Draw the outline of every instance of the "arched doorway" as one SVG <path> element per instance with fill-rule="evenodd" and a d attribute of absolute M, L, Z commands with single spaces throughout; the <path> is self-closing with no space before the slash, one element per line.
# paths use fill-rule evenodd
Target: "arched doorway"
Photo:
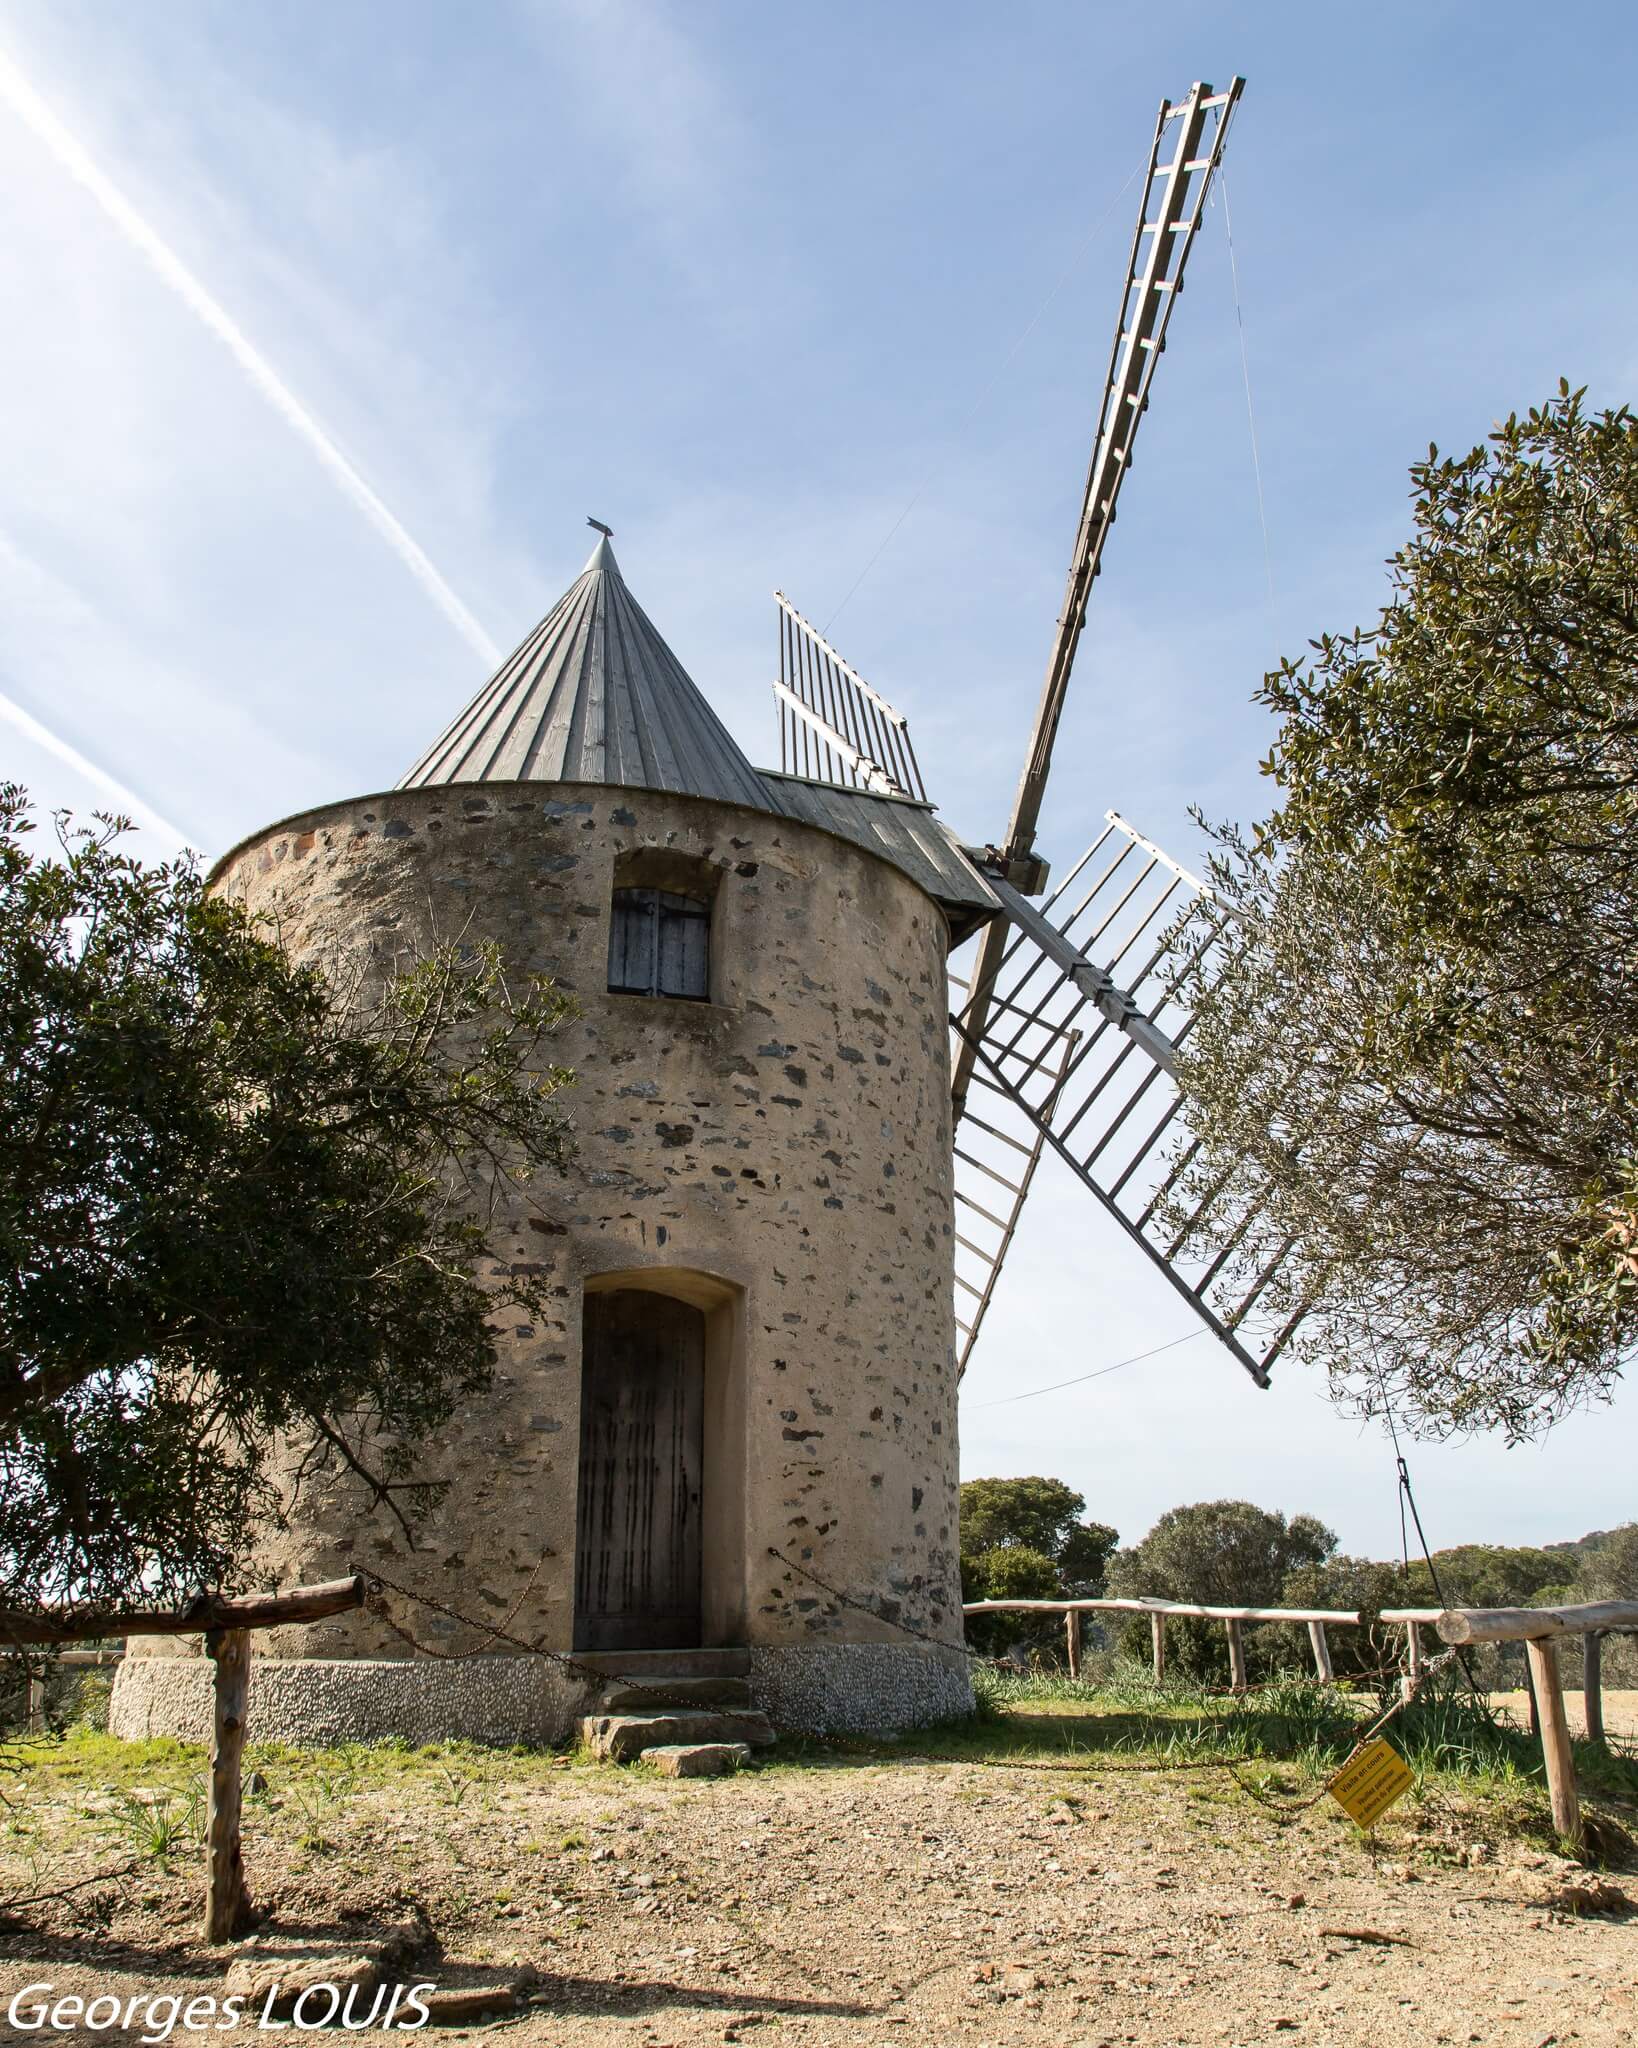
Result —
<path fill-rule="evenodd" d="M 623 1288 L 587 1294 L 584 1299 L 574 1645 L 586 1651 L 693 1647 L 701 1642 L 701 1560 L 705 1315 L 689 1303 L 645 1289 Z"/>

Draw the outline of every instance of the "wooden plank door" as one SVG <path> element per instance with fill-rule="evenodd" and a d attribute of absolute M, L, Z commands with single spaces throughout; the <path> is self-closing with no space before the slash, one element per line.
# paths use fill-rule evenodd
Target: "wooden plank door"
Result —
<path fill-rule="evenodd" d="M 699 1310 L 669 1297 L 634 1289 L 586 1295 L 584 1305 L 574 1647 L 590 1651 L 699 1646 L 701 1635 L 701 1514 L 704 1318 Z"/>

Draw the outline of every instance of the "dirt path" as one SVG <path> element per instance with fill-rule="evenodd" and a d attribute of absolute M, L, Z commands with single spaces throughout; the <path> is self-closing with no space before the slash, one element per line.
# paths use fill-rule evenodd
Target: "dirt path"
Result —
<path fill-rule="evenodd" d="M 432 1935 L 420 1975 L 445 1984 L 522 1967 L 538 1973 L 534 2007 L 494 2037 L 534 2048 L 684 2044 L 1039 2044 L 1044 2048 L 1204 2048 L 1291 2040 L 1364 2048 L 1543 2048 L 1543 2043 L 1628 2048 L 1638 2035 L 1638 1919 L 1570 1919 L 1549 1906 L 1562 1869 L 1554 1860 L 1450 1826 L 1450 1810 L 1393 1821 L 1374 1855 L 1326 1801 L 1285 1827 L 1218 1773 L 1070 1776 L 906 1760 L 764 1770 L 721 1782 L 678 1783 L 525 1759 L 463 1784 L 457 1771 L 363 1782 L 318 1820 L 268 1766 L 268 1797 L 247 1815 L 247 1862 L 257 1896 L 284 1931 L 421 1912 Z M 199 1884 L 192 1869 L 90 1889 L 0 1934 L 0 1992 L 48 1975 L 63 1990 L 219 1992 L 224 1957 L 194 1944 Z M 178 2032 L 171 2040 L 251 2046 L 265 2035 Z M 17 1889 L 8 1859 L 0 1891 Z"/>
<path fill-rule="evenodd" d="M 1603 1695 L 1605 1730 L 1607 1736 L 1638 1741 L 1638 1690 L 1611 1690 L 1606 1688 Z M 1522 1690 L 1489 1695 L 1493 1709 L 1507 1712 L 1519 1726 L 1528 1726 L 1528 1694 Z M 1581 1737 L 1586 1733 L 1584 1701 L 1582 1691 L 1566 1689 L 1564 1695 L 1572 1733 Z"/>

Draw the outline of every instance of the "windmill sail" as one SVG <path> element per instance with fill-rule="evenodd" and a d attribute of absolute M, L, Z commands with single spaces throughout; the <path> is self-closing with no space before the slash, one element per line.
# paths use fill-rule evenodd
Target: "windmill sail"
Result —
<path fill-rule="evenodd" d="M 981 1106 L 970 1106 L 954 1147 L 955 1267 L 958 1378 L 964 1376 L 1047 1142 L 1047 1132 L 1057 1100 L 1056 1090 L 1050 1091 L 1037 1112 L 1023 1110 L 997 1088 Z M 1082 1037 L 1073 1029 L 1060 1034 L 1054 1060 L 1060 1081 Z"/>
<path fill-rule="evenodd" d="M 1180 1093 L 1178 1052 L 1192 1027 L 1192 1004 L 1234 955 L 1233 910 L 1117 816 L 1042 908 L 1028 901 L 1046 887 L 1046 866 L 1033 851 L 1052 755 L 1089 601 L 1192 248 L 1244 81 L 1236 76 L 1222 93 L 1198 82 L 1179 102 L 1161 102 L 1126 270 L 1064 597 L 1012 812 L 1001 844 L 964 850 L 1004 910 L 982 929 L 970 981 L 951 999 L 957 1364 L 964 1371 L 991 1303 L 1035 1176 L 1049 1149 L 1070 1167 L 1262 1386 L 1305 1311 L 1284 1268 L 1291 1246 L 1273 1239 L 1257 1167 L 1247 1160 L 1209 1178 Z M 778 592 L 780 620 L 779 704 L 782 772 L 813 783 L 831 782 L 925 803 L 925 791 L 905 721 Z"/>
<path fill-rule="evenodd" d="M 1199 83 L 1178 103 L 1162 102 L 1151 147 L 1148 175 L 1127 266 L 1069 574 L 1025 763 L 1000 856 L 1007 878 L 1028 893 L 1037 893 L 1043 876 L 1032 851 L 1054 745 L 1087 607 L 1150 392 L 1186 265 L 1244 80 L 1236 76 L 1221 94 Z M 973 978 L 972 1025 L 981 1037 L 988 994 L 1007 935 L 998 924 L 982 940 Z M 957 1048 L 953 1077 L 954 1112 L 961 1117 L 977 1055 L 965 1042 Z"/>
<path fill-rule="evenodd" d="M 779 591 L 774 592 L 780 613 L 780 675 L 773 688 L 779 707 L 782 772 L 866 788 L 878 794 L 905 796 L 928 801 L 905 717 L 856 672 Z"/>
<path fill-rule="evenodd" d="M 1258 1170 L 1247 1160 L 1199 1186 L 1190 1171 L 1199 1153 L 1177 1078 L 1177 1052 L 1189 1036 L 1197 995 L 1231 959 L 1235 942 L 1235 913 L 1211 891 L 1111 811 L 1103 833 L 1039 910 L 1003 880 L 991 879 L 1010 912 L 994 976 L 981 1010 L 971 994 L 950 1020 L 957 1039 L 972 1055 L 972 1082 L 982 1097 L 961 1125 L 957 1153 L 957 1202 L 976 1195 L 969 1127 L 979 1115 L 1014 1141 L 1032 1132 L 1034 1148 L 1017 1207 L 1045 1147 L 1055 1152 L 1108 1210 L 1262 1387 L 1304 1312 L 1277 1283 L 1286 1248 L 1276 1245 L 1251 1272 L 1237 1254 L 1260 1210 Z M 986 1308 L 1018 1215 L 1014 1207 L 978 1307 Z"/>

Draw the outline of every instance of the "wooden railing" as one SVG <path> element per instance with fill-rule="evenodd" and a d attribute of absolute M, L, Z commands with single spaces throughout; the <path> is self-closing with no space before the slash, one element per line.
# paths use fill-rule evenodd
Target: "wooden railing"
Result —
<path fill-rule="evenodd" d="M 1522 1641 L 1527 1651 L 1532 1728 L 1541 1741 L 1555 1828 L 1568 1841 L 1579 1846 L 1581 1835 L 1579 1804 L 1557 1646 L 1563 1636 L 1581 1635 L 1584 1655 L 1583 1696 L 1588 1740 L 1605 1742 L 1602 1700 L 1602 1640 L 1608 1633 L 1638 1633 L 1638 1600 L 1598 1602 L 1552 1608 L 1382 1610 L 1381 1620 L 1407 1629 L 1407 1672 L 1419 1675 L 1421 1663 L 1420 1628 L 1432 1625 L 1442 1641 L 1453 1646 Z"/>
<path fill-rule="evenodd" d="M 108 1667 L 120 1662 L 124 1651 L 115 1649 L 50 1651 L 30 1658 L 27 1685 L 27 1731 L 31 1737 L 43 1734 L 45 1727 L 46 1685 L 45 1664 L 74 1667 Z"/>
<path fill-rule="evenodd" d="M 206 1813 L 206 1900 L 203 1936 L 207 1943 L 226 1943 L 244 1930 L 251 1909 L 244 1881 L 241 1840 L 242 1772 L 251 1631 L 327 1617 L 363 1606 L 367 1592 L 362 1575 L 344 1579 L 270 1593 L 235 1595 L 205 1593 L 183 1608 L 0 1609 L 0 1643 L 8 1647 L 95 1641 L 135 1635 L 203 1634 L 206 1653 L 214 1667 L 214 1707 Z M 75 1653 L 47 1653 L 67 1662 Z"/>
<path fill-rule="evenodd" d="M 1555 1608 L 1467 1609 L 1384 1609 L 1377 1619 L 1406 1631 L 1406 1654 L 1401 1686 L 1407 1700 L 1416 1692 L 1425 1670 L 1420 1630 L 1431 1626 L 1448 1646 L 1523 1641 L 1529 1661 L 1532 1731 L 1540 1737 L 1555 1829 L 1569 1843 L 1580 1846 L 1580 1809 L 1556 1643 L 1562 1636 L 1580 1634 L 1583 1643 L 1585 1713 L 1588 1739 L 1602 1744 L 1605 1740 L 1601 1688 L 1601 1645 L 1606 1633 L 1638 1633 L 1637 1600 L 1601 1602 Z M 1130 1599 L 1014 1600 L 967 1602 L 964 1615 L 1010 1612 L 1064 1614 L 1070 1676 L 1081 1675 L 1081 1619 L 1090 1612 L 1149 1616 L 1155 1682 L 1164 1682 L 1166 1659 L 1164 1627 L 1167 1617 L 1221 1620 L 1227 1633 L 1233 1685 L 1240 1691 L 1248 1685 L 1241 1628 L 1247 1623 L 1307 1625 L 1318 1677 L 1328 1683 L 1334 1678 L 1325 1631 L 1330 1626 L 1360 1626 L 1364 1618 L 1359 1611 L 1211 1606 L 1159 1600 Z"/>
<path fill-rule="evenodd" d="M 1150 1617 L 1153 1672 L 1156 1685 L 1164 1682 L 1166 1666 L 1165 1622 L 1169 1618 L 1192 1618 L 1221 1621 L 1226 1631 L 1233 1687 L 1243 1691 L 1248 1683 L 1242 1630 L 1245 1624 L 1276 1623 L 1306 1626 L 1318 1677 L 1328 1683 L 1334 1677 L 1326 1631 L 1329 1626 L 1359 1626 L 1363 1620 L 1360 1611 L 1211 1606 L 1153 1599 L 1014 1600 L 968 1602 L 963 1609 L 965 1616 L 1004 1612 L 1061 1612 L 1065 1618 L 1067 1658 L 1071 1677 L 1080 1676 L 1082 1618 L 1089 1613 L 1115 1613 Z"/>

